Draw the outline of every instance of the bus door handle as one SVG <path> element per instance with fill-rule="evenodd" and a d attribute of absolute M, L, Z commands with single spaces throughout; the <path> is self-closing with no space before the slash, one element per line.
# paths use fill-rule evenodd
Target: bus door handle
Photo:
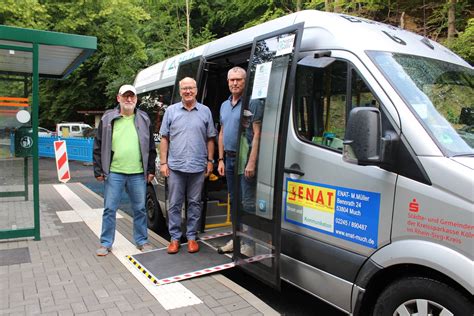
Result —
<path fill-rule="evenodd" d="M 289 168 L 287 167 L 284 168 L 284 172 L 286 173 L 299 175 L 300 176 L 304 176 L 305 173 L 303 172 L 298 164 L 292 164 Z"/>

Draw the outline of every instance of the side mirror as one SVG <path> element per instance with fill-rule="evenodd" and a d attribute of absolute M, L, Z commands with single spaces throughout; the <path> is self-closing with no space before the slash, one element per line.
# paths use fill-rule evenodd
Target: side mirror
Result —
<path fill-rule="evenodd" d="M 350 111 L 345 134 L 345 138 L 343 144 L 343 160 L 346 162 L 361 165 L 378 165 L 382 162 L 381 155 L 381 114 L 378 108 L 370 107 L 356 107 Z"/>
<path fill-rule="evenodd" d="M 470 125 L 474 125 L 474 108 L 471 108 L 465 107 L 461 109 L 461 111 L 459 119 L 459 123 L 461 124 Z"/>

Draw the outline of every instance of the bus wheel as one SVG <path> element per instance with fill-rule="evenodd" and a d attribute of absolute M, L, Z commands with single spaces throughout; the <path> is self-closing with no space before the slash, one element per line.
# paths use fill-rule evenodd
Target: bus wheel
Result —
<path fill-rule="evenodd" d="M 435 280 L 421 277 L 408 277 L 395 281 L 385 288 L 376 301 L 373 315 L 440 315 L 444 316 L 453 315 L 473 315 L 474 309 L 473 303 L 461 293 L 457 290 L 445 284 Z"/>
<path fill-rule="evenodd" d="M 162 212 L 153 187 L 149 185 L 147 187 L 146 202 L 147 220 L 148 224 L 148 228 L 160 235 L 167 234 L 168 230 L 167 229 L 166 221 L 164 217 Z"/>

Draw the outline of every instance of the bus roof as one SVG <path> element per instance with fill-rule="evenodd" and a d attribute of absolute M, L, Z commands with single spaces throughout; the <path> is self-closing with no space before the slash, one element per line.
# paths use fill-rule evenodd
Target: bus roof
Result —
<path fill-rule="evenodd" d="M 174 83 L 179 63 L 183 61 L 202 56 L 208 59 L 226 52 L 250 45 L 255 37 L 268 33 L 299 23 L 304 23 L 304 29 L 300 51 L 323 50 L 341 49 L 350 51 L 356 54 L 360 55 L 369 50 L 385 51 L 424 56 L 470 67 L 465 61 L 445 47 L 435 42 L 416 34 L 396 27 L 366 19 L 347 15 L 313 10 L 305 10 L 272 20 L 221 38 L 162 61 L 143 70 L 138 73 L 134 84 L 139 94 L 145 92 L 173 85 Z"/>

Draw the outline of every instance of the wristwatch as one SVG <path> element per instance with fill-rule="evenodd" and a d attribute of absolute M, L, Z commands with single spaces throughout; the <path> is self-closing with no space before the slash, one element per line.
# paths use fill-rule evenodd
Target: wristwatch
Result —
<path fill-rule="evenodd" d="M 209 162 L 214 164 L 215 162 L 215 160 L 214 159 L 210 160 L 212 159 L 208 159 L 208 163 Z"/>

